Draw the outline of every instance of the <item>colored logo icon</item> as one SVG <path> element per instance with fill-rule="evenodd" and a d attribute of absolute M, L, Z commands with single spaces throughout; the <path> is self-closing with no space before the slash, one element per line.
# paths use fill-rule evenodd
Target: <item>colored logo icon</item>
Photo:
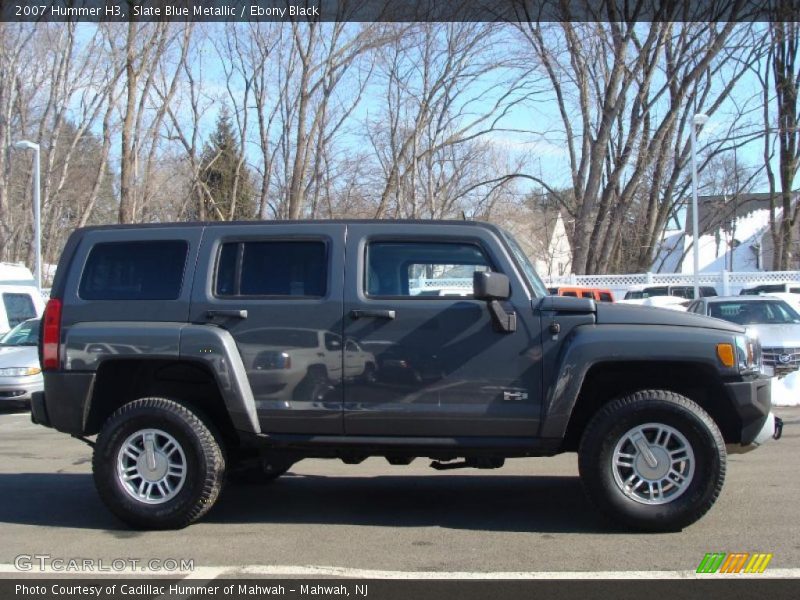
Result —
<path fill-rule="evenodd" d="M 705 574 L 722 573 L 726 574 L 749 573 L 763 573 L 774 555 L 770 553 L 723 553 L 707 553 L 702 560 L 695 572 Z"/>

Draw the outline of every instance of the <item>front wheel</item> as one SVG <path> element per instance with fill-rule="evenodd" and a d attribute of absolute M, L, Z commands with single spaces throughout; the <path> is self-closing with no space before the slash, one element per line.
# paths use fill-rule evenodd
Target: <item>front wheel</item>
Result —
<path fill-rule="evenodd" d="M 710 509 L 721 492 L 725 474 L 726 456 L 723 438 L 712 418 L 696 403 L 677 393 L 661 390 L 648 390 L 634 393 L 613 401 L 601 409 L 590 422 L 584 433 L 579 450 L 579 469 L 584 486 L 591 501 L 608 517 L 631 528 L 648 531 L 677 531 L 696 521 Z"/>
<path fill-rule="evenodd" d="M 147 529 L 173 529 L 185 527 L 203 516 L 214 504 L 221 490 L 225 472 L 225 462 L 219 437 L 212 428 L 201 416 L 182 404 L 162 398 L 145 398 L 124 405 L 115 412 L 104 425 L 95 445 L 93 460 L 94 481 L 101 499 L 116 516 L 133 527 Z"/>

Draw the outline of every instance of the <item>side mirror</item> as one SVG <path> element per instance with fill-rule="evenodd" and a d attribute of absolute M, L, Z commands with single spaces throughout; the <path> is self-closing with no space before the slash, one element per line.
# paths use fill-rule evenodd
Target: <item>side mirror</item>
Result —
<path fill-rule="evenodd" d="M 511 296 L 509 278 L 505 275 L 500 273 L 484 272 L 475 272 L 473 276 L 473 295 L 475 299 L 487 301 L 489 310 L 496 330 L 505 333 L 513 333 L 516 329 L 516 316 L 515 312 L 507 313 L 499 301 L 506 300 Z"/>
<path fill-rule="evenodd" d="M 480 272 L 476 271 L 473 275 L 473 298 L 480 300 L 507 300 L 511 295 L 509 278 L 502 273 L 492 272 Z"/>

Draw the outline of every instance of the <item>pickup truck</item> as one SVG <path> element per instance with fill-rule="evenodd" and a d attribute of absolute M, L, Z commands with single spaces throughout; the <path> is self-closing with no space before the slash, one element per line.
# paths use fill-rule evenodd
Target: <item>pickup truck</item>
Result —
<path fill-rule="evenodd" d="M 426 456 L 434 469 L 500 468 L 506 459 L 578 452 L 580 474 L 590 501 L 613 521 L 638 530 L 669 531 L 687 527 L 710 509 L 723 487 L 727 452 L 745 452 L 780 434 L 782 422 L 771 414 L 769 380 L 761 375 L 761 347 L 736 324 L 692 314 L 550 295 L 515 239 L 497 226 L 480 222 L 347 220 L 104 226 L 77 230 L 67 239 L 39 334 L 45 391 L 32 397 L 32 421 L 79 438 L 93 446 L 93 475 L 98 494 L 113 513 L 134 528 L 182 528 L 203 516 L 215 504 L 228 474 L 247 472 L 274 481 L 304 458 L 330 458 L 354 465 L 373 455 L 399 466 Z"/>

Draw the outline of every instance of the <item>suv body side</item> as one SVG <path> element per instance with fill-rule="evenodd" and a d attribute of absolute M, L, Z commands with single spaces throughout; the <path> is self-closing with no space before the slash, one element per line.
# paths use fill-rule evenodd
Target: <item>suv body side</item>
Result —
<path fill-rule="evenodd" d="M 93 435 L 100 424 L 90 422 L 96 375 L 106 365 L 125 360 L 171 360 L 204 365 L 212 375 L 237 433 L 261 435 L 270 443 L 330 444 L 333 439 L 371 439 L 379 445 L 403 439 L 423 445 L 437 437 L 441 444 L 474 449 L 490 439 L 531 454 L 558 452 L 592 368 L 608 365 L 662 362 L 692 364 L 713 371 L 725 402 L 732 401 L 739 423 L 725 435 L 732 442 L 749 443 L 770 410 L 762 384 L 757 390 L 717 364 L 713 341 L 732 335 L 709 320 L 686 321 L 686 316 L 606 304 L 602 313 L 593 300 L 553 297 L 537 298 L 495 227 L 473 223 L 432 224 L 340 222 L 333 221 L 140 227 L 89 228 L 72 234 L 66 248 L 52 292 L 65 300 L 61 332 L 61 369 L 45 374 L 45 396 L 37 402 L 55 428 L 77 435 Z M 475 246 L 484 257 L 489 268 L 509 276 L 512 296 L 502 304 L 518 318 L 515 332 L 501 332 L 493 324 L 485 302 L 466 296 L 421 296 L 372 294 L 367 286 L 369 246 L 374 243 L 445 244 Z M 83 299 L 79 289 L 90 253 L 98 244 L 160 241 L 185 242 L 185 267 L 177 296 L 169 301 Z M 215 290 L 223 245 L 280 242 L 288 239 L 325 245 L 325 286 L 322 295 L 221 295 Z M 702 328 L 692 333 L 708 342 L 686 348 L 679 342 L 689 326 Z M 276 340 L 274 330 L 309 340 L 301 344 Z M 667 335 L 671 343 L 654 347 L 652 338 Z M 609 348 L 623 339 L 622 349 L 609 356 Z M 365 376 L 369 364 L 376 372 Z"/>
<path fill-rule="evenodd" d="M 267 480 L 282 476 L 299 460 L 321 456 L 356 464 L 369 456 L 383 456 L 392 464 L 408 464 L 416 457 L 432 457 L 434 468 L 499 468 L 507 458 L 579 450 L 579 470 L 592 500 L 610 516 L 636 528 L 674 531 L 699 519 L 718 497 L 725 473 L 725 446 L 750 449 L 781 433 L 781 421 L 770 414 L 770 380 L 760 377 L 760 347 L 737 325 L 699 315 L 549 295 L 515 240 L 493 225 L 470 222 L 305 221 L 110 227 L 79 230 L 68 239 L 41 328 L 40 347 L 46 391 L 32 396 L 32 420 L 82 438 L 95 434 L 93 473 L 98 494 L 113 512 L 136 527 L 179 528 L 197 520 L 213 506 L 229 472 L 256 467 Z"/>

